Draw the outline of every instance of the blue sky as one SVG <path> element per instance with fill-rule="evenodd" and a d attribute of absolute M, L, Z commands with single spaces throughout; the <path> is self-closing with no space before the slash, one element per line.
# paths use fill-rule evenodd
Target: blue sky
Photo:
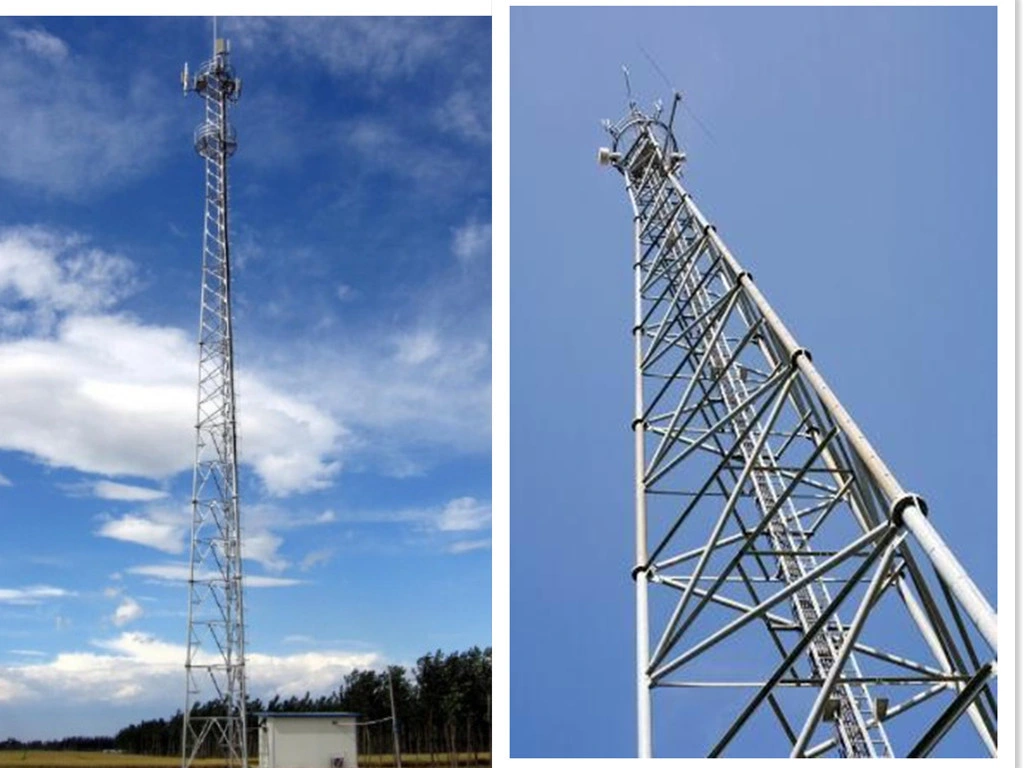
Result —
<path fill-rule="evenodd" d="M 635 754 L 633 553 L 632 294 L 630 209 L 619 174 L 597 167 L 596 150 L 608 142 L 599 120 L 619 118 L 627 107 L 621 64 L 629 65 L 634 94 L 643 105 L 671 97 L 669 87 L 640 50 L 642 44 L 688 103 L 675 123 L 688 156 L 684 183 L 799 341 L 904 486 L 929 498 L 932 519 L 991 602 L 996 603 L 996 154 L 995 9 L 775 8 L 580 9 L 513 8 L 511 14 L 511 750 L 513 756 L 631 756 Z M 655 754 L 687 754 L 720 735 L 736 705 L 726 705 L 680 720 L 655 719 Z M 945 754 L 977 754 L 977 739 L 960 723 L 943 748 Z"/>
<path fill-rule="evenodd" d="M 412 662 L 425 651 L 490 645 L 490 19 L 244 19 L 220 21 L 245 89 L 234 115 L 240 146 L 231 169 L 237 375 L 246 567 L 250 691 L 261 696 L 330 690 L 351 667 Z M 200 100 L 181 97 L 179 74 L 186 59 L 194 70 L 210 53 L 209 19 L 21 19 L 0 20 L 0 238 L 0 487 L 5 535 L 0 540 L 0 736 L 24 738 L 110 732 L 142 716 L 168 715 L 183 702 L 186 589 L 182 583 L 193 450 L 203 164 L 192 148 L 192 130 L 202 119 Z"/>

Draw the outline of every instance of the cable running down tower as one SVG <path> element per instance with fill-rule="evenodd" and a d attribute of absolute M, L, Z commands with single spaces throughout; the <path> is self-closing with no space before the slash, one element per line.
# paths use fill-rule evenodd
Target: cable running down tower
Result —
<path fill-rule="evenodd" d="M 182 78 L 185 93 L 194 92 L 204 100 L 205 118 L 194 133 L 195 149 L 205 162 L 205 195 L 199 347 L 198 398 L 192 508 L 185 697 L 182 752 L 182 768 L 188 768 L 196 758 L 209 755 L 225 757 L 229 768 L 247 768 L 245 655 L 241 536 L 239 505 L 228 211 L 228 160 L 237 148 L 236 136 L 228 118 L 229 105 L 238 100 L 241 84 L 230 65 L 228 41 L 214 37 L 213 57 L 190 79 L 186 63 Z M 217 700 L 219 712 L 193 713 L 193 705 Z"/>
<path fill-rule="evenodd" d="M 681 97 L 675 93 L 667 121 L 660 104 L 646 113 L 633 102 L 619 123 L 604 122 L 613 146 L 599 150 L 599 161 L 622 173 L 634 215 L 635 481 L 638 755 L 652 755 L 652 700 L 692 722 L 724 707 L 733 718 L 718 736 L 708 736 L 706 755 L 827 756 L 876 758 L 929 756 L 961 718 L 975 733 L 979 754 L 996 754 L 997 615 L 928 520 L 924 499 L 903 489 L 813 365 L 811 354 L 798 344 L 681 183 L 684 159 L 671 126 Z M 664 721 L 665 730 L 682 729 L 682 720 Z"/>

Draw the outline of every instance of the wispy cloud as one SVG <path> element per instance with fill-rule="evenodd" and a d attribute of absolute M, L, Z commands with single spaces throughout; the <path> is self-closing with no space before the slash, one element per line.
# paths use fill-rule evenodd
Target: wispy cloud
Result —
<path fill-rule="evenodd" d="M 471 220 L 454 231 L 452 241 L 452 251 L 460 263 L 466 264 L 484 258 L 489 259 L 491 254 L 491 223 L 479 223 L 474 220 Z"/>
<path fill-rule="evenodd" d="M 323 565 L 331 561 L 335 553 L 335 549 L 326 548 L 310 551 L 302 560 L 299 566 L 301 571 L 308 571 L 318 566 Z"/>
<path fill-rule="evenodd" d="M 437 18 L 425 23 L 423 19 L 412 17 L 359 17 L 333 18 L 327 23 L 322 19 L 305 17 L 275 18 L 236 17 L 223 20 L 224 29 L 248 55 L 255 64 L 282 54 L 300 62 L 316 62 L 335 77 L 361 75 L 380 82 L 398 78 L 409 78 L 426 64 L 444 58 L 451 46 L 457 44 L 464 22 L 456 18 Z"/>
<path fill-rule="evenodd" d="M 109 481 L 99 481 L 91 484 L 92 493 L 98 498 L 117 501 L 138 502 L 147 502 L 167 498 L 167 492 L 146 487 L 131 485 Z"/>
<path fill-rule="evenodd" d="M 0 702 L 28 702 L 45 699 L 82 702 L 134 704 L 169 701 L 166 691 L 176 690 L 186 649 L 143 632 L 125 632 L 113 638 L 93 641 L 90 649 L 58 653 L 51 661 L 0 667 Z M 380 657 L 374 652 L 311 651 L 287 655 L 273 655 L 252 651 L 247 654 L 246 665 L 250 690 L 254 695 L 265 696 L 325 692 L 336 687 L 351 669 L 372 667 L 380 663 Z M 195 661 L 200 664 L 216 661 L 209 652 L 201 652 Z"/>
<path fill-rule="evenodd" d="M 168 121 L 153 88 L 148 87 L 151 76 L 142 72 L 124 74 L 118 88 L 111 88 L 109 73 L 94 66 L 91 61 L 76 56 L 64 41 L 42 28 L 28 29 L 16 26 L 6 29 L 6 46 L 0 42 L 0 143 L 6 150 L 0 154 L 0 178 L 44 192 L 67 197 L 79 197 L 88 192 L 114 186 L 149 171 L 164 151 Z"/>
<path fill-rule="evenodd" d="M 490 361 L 489 328 L 474 325 L 480 319 L 467 314 L 462 317 L 468 328 L 449 328 L 446 323 L 425 319 L 392 331 L 368 331 L 358 343 L 292 350 L 289 369 L 304 377 L 300 387 L 349 429 L 346 446 L 349 455 L 371 462 L 378 470 L 400 476 L 418 473 L 438 459 L 438 447 L 450 452 L 477 453 L 490 449 Z"/>
<path fill-rule="evenodd" d="M 75 234 L 66 234 L 40 227 L 10 227 L 0 231 L 0 330 L 0 334 L 32 332 L 43 333 L 49 332 L 58 318 L 71 313 L 86 313 L 108 309 L 135 290 L 137 285 L 134 266 L 126 257 L 91 247 L 86 238 Z"/>
<path fill-rule="evenodd" d="M 25 29 L 18 28 L 8 30 L 8 36 L 22 46 L 26 51 L 44 58 L 59 62 L 67 58 L 69 54 L 69 48 L 63 40 L 41 29 Z"/>
<path fill-rule="evenodd" d="M 422 192 L 429 190 L 435 196 L 446 197 L 461 189 L 478 169 L 456 151 L 431 143 L 421 134 L 411 134 L 397 120 L 363 116 L 338 122 L 336 133 L 343 149 L 356 153 L 360 167 L 411 182 Z"/>
<path fill-rule="evenodd" d="M 4 603 L 16 605 L 35 605 L 47 600 L 73 596 L 75 593 L 61 588 L 45 585 L 37 585 L 19 588 L 0 588 L 0 603 Z"/>
<path fill-rule="evenodd" d="M 138 619 L 143 615 L 143 608 L 138 602 L 129 597 L 125 597 L 116 609 L 112 617 L 112 621 L 114 625 L 119 627 L 129 623 Z"/>
<path fill-rule="evenodd" d="M 280 554 L 284 532 L 307 527 L 331 524 L 335 519 L 334 513 L 329 511 L 314 515 L 293 512 L 274 504 L 254 503 L 245 506 L 243 512 L 245 521 L 242 540 L 242 554 L 245 559 L 258 563 L 266 570 L 278 575 L 293 565 Z M 102 516 L 102 523 L 94 533 L 98 536 L 133 543 L 170 554 L 182 554 L 185 550 L 191 517 L 187 503 L 176 506 L 150 504 L 130 513 L 116 517 Z M 160 572 L 177 576 L 178 572 L 173 570 Z M 152 568 L 147 575 L 159 575 Z"/>
<path fill-rule="evenodd" d="M 335 511 L 334 515 L 340 526 L 383 525 L 405 526 L 408 530 L 404 545 L 441 552 L 458 554 L 490 546 L 490 537 L 480 537 L 479 532 L 485 531 L 491 527 L 491 502 L 467 496 L 453 499 L 442 505 L 418 508 L 370 510 L 349 510 Z M 310 556 L 320 555 L 318 551 Z"/>
<path fill-rule="evenodd" d="M 460 541 L 455 542 L 448 546 L 448 551 L 453 554 L 460 554 L 489 548 L 491 545 L 491 540 L 489 539 L 480 539 Z"/>
<path fill-rule="evenodd" d="M 474 90 L 462 89 L 452 92 L 443 103 L 436 107 L 433 112 L 433 120 L 440 130 L 451 133 L 474 142 L 488 143 L 491 137 L 490 114 L 490 91 L 487 87 Z"/>
<path fill-rule="evenodd" d="M 148 577 L 159 582 L 184 582 L 190 579 L 190 569 L 188 565 L 183 563 L 168 563 L 130 567 L 127 572 L 136 575 Z M 255 574 L 245 576 L 245 587 L 250 588 L 279 587 L 293 586 L 304 583 L 300 580 L 287 578 L 263 576 Z M 200 572 L 194 576 L 198 579 L 212 578 L 213 573 Z"/>
<path fill-rule="evenodd" d="M 480 502 L 470 496 L 451 500 L 441 511 L 436 520 L 437 528 L 442 531 L 474 531 L 489 527 L 491 519 L 491 509 L 490 504 Z"/>

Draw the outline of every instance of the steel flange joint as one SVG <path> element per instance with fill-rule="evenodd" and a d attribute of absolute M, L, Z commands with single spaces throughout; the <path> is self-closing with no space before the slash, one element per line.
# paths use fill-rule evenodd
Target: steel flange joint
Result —
<path fill-rule="evenodd" d="M 631 578 L 635 583 L 639 574 L 644 573 L 648 578 L 653 573 L 654 569 L 652 565 L 642 564 L 633 567 L 630 572 Z"/>
<path fill-rule="evenodd" d="M 795 368 L 798 366 L 798 359 L 802 356 L 806 357 L 808 362 L 813 362 L 813 357 L 808 349 L 801 347 L 796 349 L 791 353 L 790 358 L 791 365 Z"/>
<path fill-rule="evenodd" d="M 928 507 L 924 499 L 920 495 L 912 493 L 907 493 L 894 501 L 890 508 L 890 518 L 894 524 L 900 527 L 904 526 L 904 513 L 907 508 L 913 506 L 918 508 L 926 518 L 928 515 Z"/>

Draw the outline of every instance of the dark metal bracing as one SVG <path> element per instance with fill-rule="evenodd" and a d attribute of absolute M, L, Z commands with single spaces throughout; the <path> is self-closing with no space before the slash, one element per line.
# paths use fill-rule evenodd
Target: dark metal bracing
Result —
<path fill-rule="evenodd" d="M 614 143 L 600 158 L 622 173 L 634 211 L 635 289 L 637 548 L 638 716 L 640 756 L 651 754 L 651 702 L 686 692 L 682 710 L 700 715 L 709 706 L 731 713 L 727 726 L 707 746 L 709 756 L 726 755 L 754 731 L 761 754 L 880 758 L 906 755 L 939 718 L 965 717 L 978 736 L 979 754 L 995 754 L 996 716 L 987 644 L 995 653 L 995 615 L 927 521 L 924 501 L 903 491 L 815 369 L 809 353 L 799 347 L 680 182 L 682 161 L 670 125 L 634 107 L 618 125 L 606 124 Z M 778 736 L 764 741 L 765 724 Z"/>

